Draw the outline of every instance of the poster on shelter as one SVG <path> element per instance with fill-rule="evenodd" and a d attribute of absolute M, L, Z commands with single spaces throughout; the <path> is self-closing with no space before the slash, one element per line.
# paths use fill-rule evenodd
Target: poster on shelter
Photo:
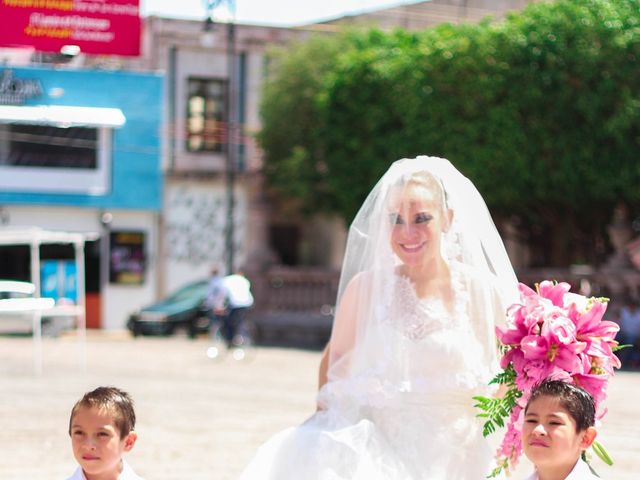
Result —
<path fill-rule="evenodd" d="M 123 284 L 138 285 L 144 283 L 145 276 L 146 262 L 145 233 L 140 231 L 112 231 L 110 234 L 110 256 L 109 277 L 110 283 L 117 284 Z"/>
<path fill-rule="evenodd" d="M 77 303 L 78 291 L 77 285 L 78 284 L 76 262 L 72 260 L 43 260 L 41 263 L 41 296 L 54 299 L 58 303 L 70 302 Z"/>
<path fill-rule="evenodd" d="M 64 46 L 77 46 L 83 54 L 136 56 L 140 54 L 140 45 L 141 23 L 139 12 L 139 0 L 0 0 L 0 17 L 2 25 L 0 29 L 0 47 L 30 47 L 42 52 L 60 52 Z"/>

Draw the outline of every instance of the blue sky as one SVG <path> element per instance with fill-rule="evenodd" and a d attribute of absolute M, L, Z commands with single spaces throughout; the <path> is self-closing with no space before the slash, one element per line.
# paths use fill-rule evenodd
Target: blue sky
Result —
<path fill-rule="evenodd" d="M 415 3 L 417 1 L 387 0 L 236 0 L 236 22 L 244 23 L 279 26 L 288 26 L 304 24 L 362 12 L 404 4 Z M 193 19 L 203 19 L 205 15 L 205 0 L 140 0 L 142 15 L 155 15 Z"/>

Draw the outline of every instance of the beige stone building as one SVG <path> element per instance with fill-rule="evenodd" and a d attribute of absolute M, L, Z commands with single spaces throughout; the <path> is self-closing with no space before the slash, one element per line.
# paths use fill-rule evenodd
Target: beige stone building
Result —
<path fill-rule="evenodd" d="M 265 75 L 267 47 L 303 38 L 308 32 L 304 30 L 243 25 L 214 24 L 205 29 L 205 22 L 151 17 L 145 20 L 144 54 L 137 62 L 136 69 L 165 71 L 165 104 L 164 155 L 165 186 L 162 222 L 163 235 L 160 246 L 164 289 L 170 291 L 189 280 L 206 277 L 212 265 L 226 266 L 228 262 L 229 242 L 233 243 L 233 267 L 237 268 L 266 261 L 272 253 L 268 250 L 270 213 L 264 197 L 261 172 L 262 156 L 253 136 L 260 127 L 258 111 L 262 81 Z M 231 186 L 233 190 L 233 235 L 227 237 L 226 230 L 230 211 L 228 205 Z M 229 164 L 234 164 L 233 179 L 229 175 Z"/>
<path fill-rule="evenodd" d="M 397 6 L 354 15 L 345 16 L 337 19 L 322 23 L 321 25 L 373 24 L 383 28 L 404 28 L 410 30 L 418 30 L 431 27 L 443 23 L 450 23 L 477 22 L 486 17 L 502 18 L 508 11 L 520 10 L 530 3 L 535 3 L 535 0 L 431 0 L 416 2 L 400 2 Z"/>

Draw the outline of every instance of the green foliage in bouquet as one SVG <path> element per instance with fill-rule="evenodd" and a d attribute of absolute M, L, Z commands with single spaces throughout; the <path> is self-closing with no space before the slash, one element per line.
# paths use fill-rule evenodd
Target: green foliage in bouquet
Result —
<path fill-rule="evenodd" d="M 511 363 L 506 369 L 495 376 L 489 383 L 494 384 L 505 385 L 507 388 L 506 393 L 501 397 L 494 397 L 476 396 L 472 398 L 477 402 L 474 406 L 483 412 L 476 416 L 487 419 L 483 426 L 483 434 L 485 437 L 495 432 L 497 428 L 501 428 L 505 426 L 504 419 L 510 416 L 513 409 L 516 406 L 518 398 L 522 397 L 522 393 L 518 390 L 515 384 L 516 373 Z"/>

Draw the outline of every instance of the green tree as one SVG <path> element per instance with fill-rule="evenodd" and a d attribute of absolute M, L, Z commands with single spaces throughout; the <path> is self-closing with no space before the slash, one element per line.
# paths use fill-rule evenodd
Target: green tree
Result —
<path fill-rule="evenodd" d="M 275 49 L 270 52 L 268 74 L 264 86 L 261 114 L 263 126 L 257 137 L 264 151 L 265 159 L 264 171 L 271 191 L 275 199 L 284 199 L 296 209 L 306 212 L 317 211 L 318 204 L 327 211 L 336 211 L 332 194 L 325 185 L 325 168 L 323 162 L 324 144 L 320 135 L 323 117 L 319 99 L 323 94 L 328 77 L 339 53 L 345 46 L 344 36 L 317 35 L 304 42 L 294 44 L 285 49 Z"/>
<path fill-rule="evenodd" d="M 503 74 L 510 88 L 505 89 L 503 103 L 509 104 L 517 121 L 514 125 L 520 132 L 520 140 L 511 153 L 518 155 L 519 171 L 513 171 L 514 189 L 522 193 L 510 208 L 529 228 L 529 235 L 549 254 L 545 261 L 560 265 L 590 255 L 598 241 L 604 243 L 604 229 L 617 202 L 638 206 L 638 154 L 640 143 L 640 112 L 638 108 L 640 77 L 640 5 L 639 1 L 575 0 L 546 4 L 538 4 L 492 28 L 501 61 L 507 66 Z"/>
<path fill-rule="evenodd" d="M 365 31 L 324 38 L 320 43 L 301 46 L 287 57 L 265 92 L 263 142 L 272 184 L 310 210 L 320 206 L 350 219 L 371 187 L 392 161 L 422 153 L 446 157 L 475 182 L 495 216 L 518 220 L 520 229 L 538 247 L 538 262 L 560 265 L 579 260 L 596 261 L 598 244 L 604 244 L 604 230 L 615 204 L 622 201 L 638 211 L 640 204 L 640 50 L 640 0 L 560 0 L 553 3 L 537 3 L 499 22 L 485 21 L 477 25 L 444 25 L 417 33 Z M 308 118 L 298 112 L 304 106 Z"/>

